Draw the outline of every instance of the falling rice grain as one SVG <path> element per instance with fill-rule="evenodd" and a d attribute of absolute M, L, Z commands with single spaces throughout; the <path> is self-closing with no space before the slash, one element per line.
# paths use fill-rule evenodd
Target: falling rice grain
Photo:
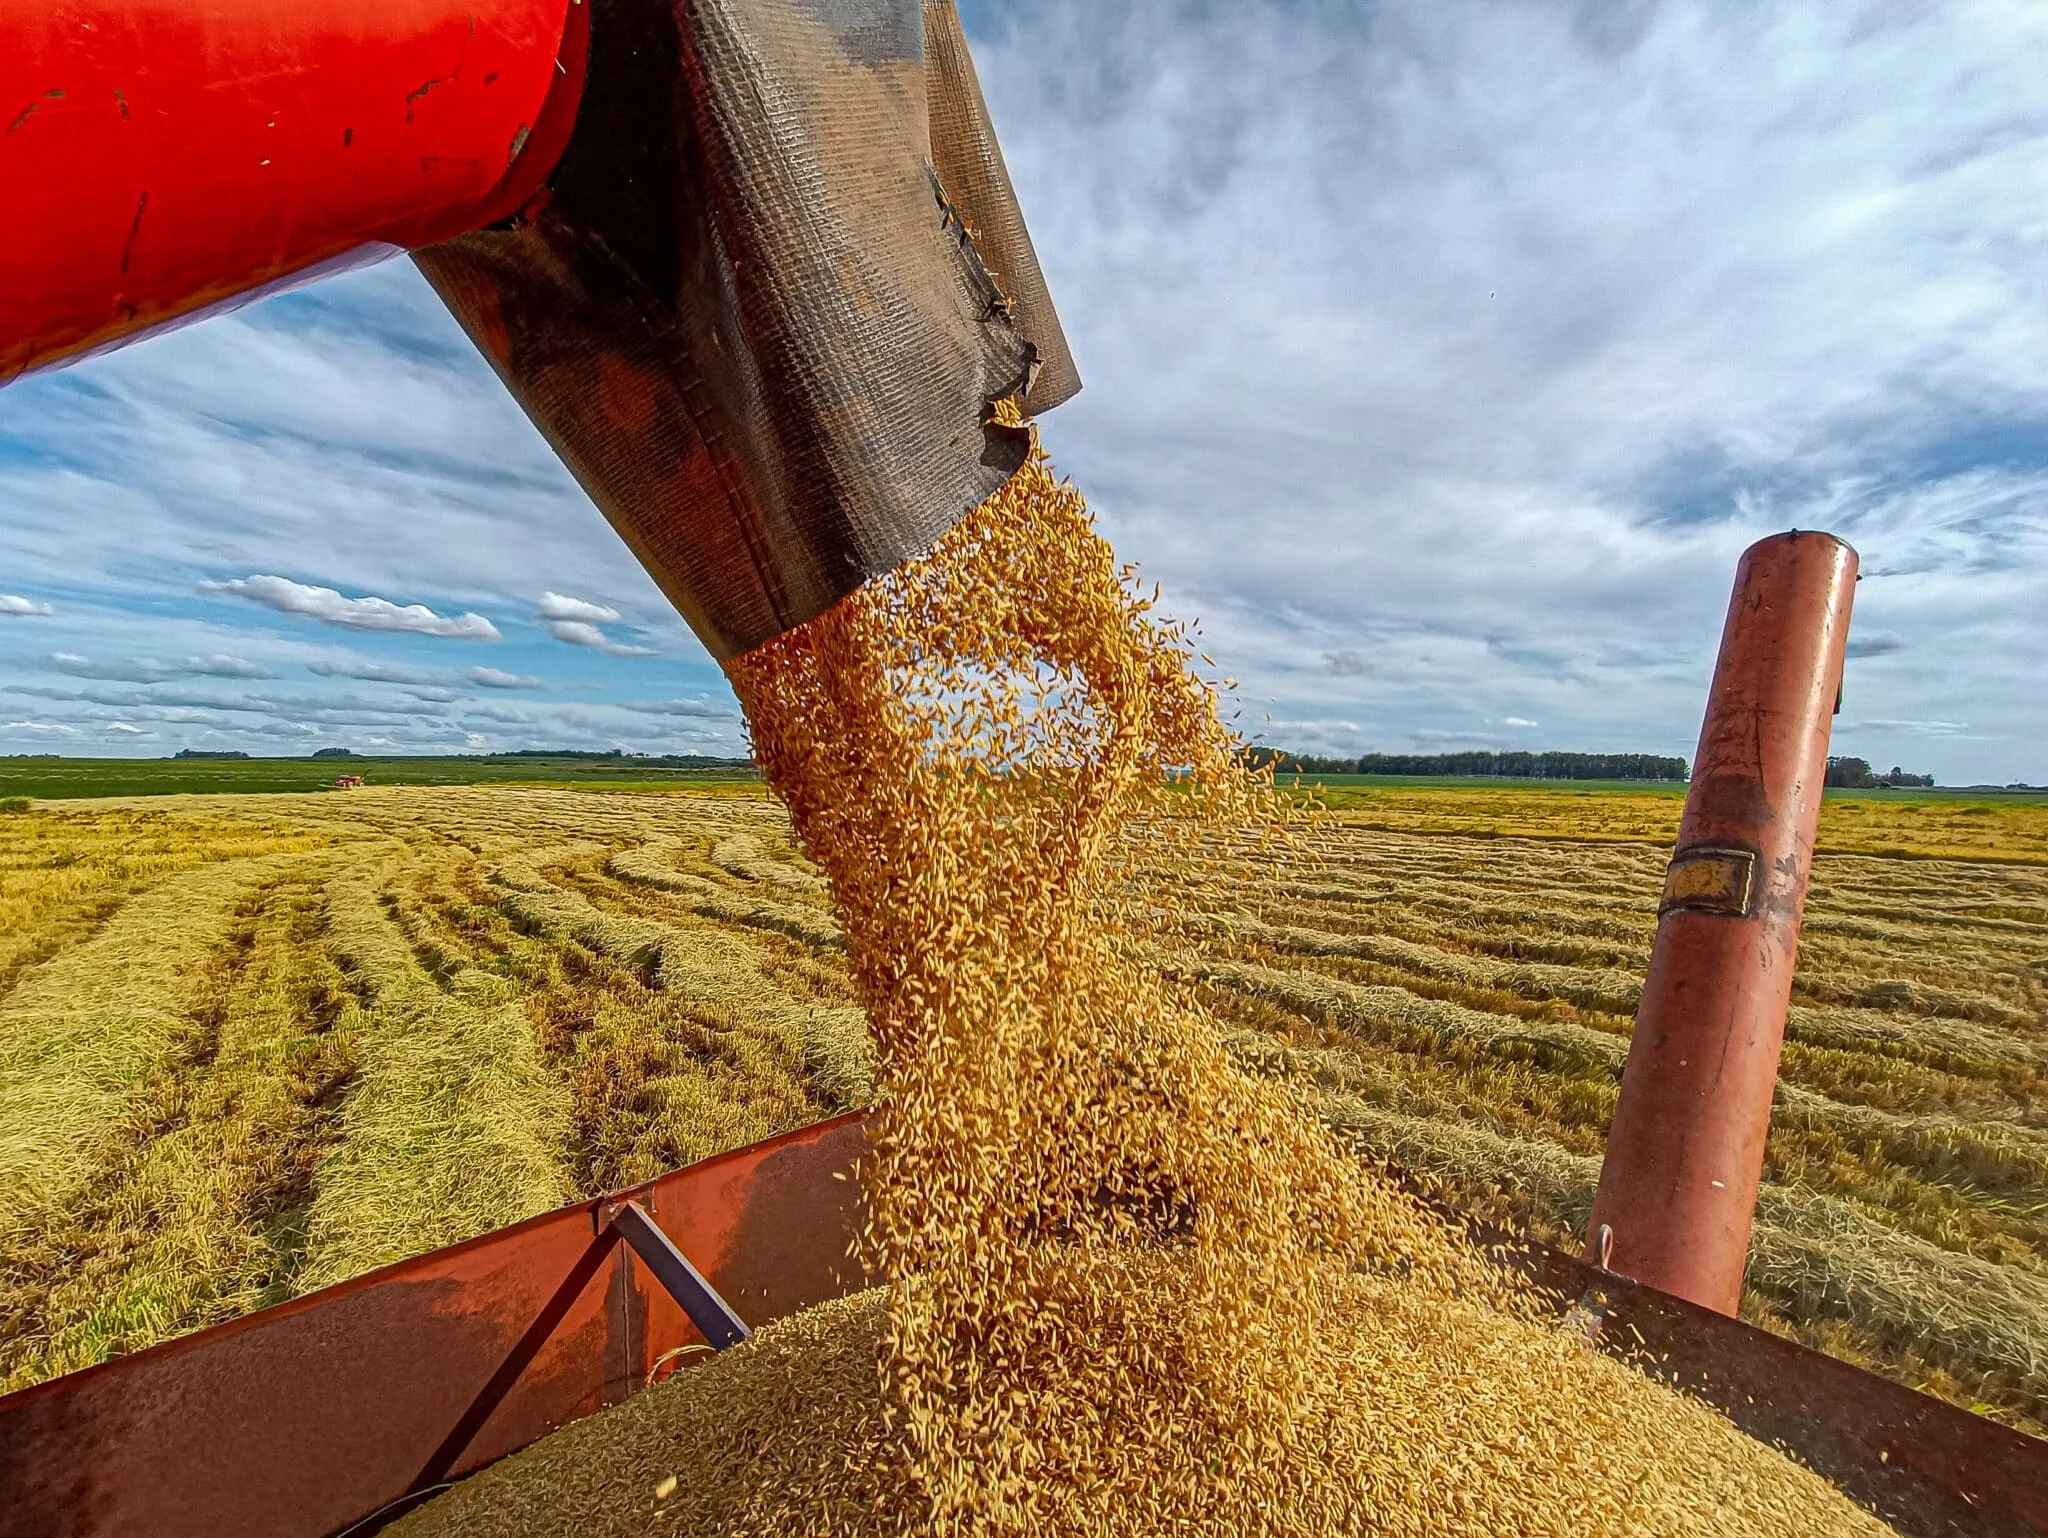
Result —
<path fill-rule="evenodd" d="M 1886 1531 L 1813 1474 L 1560 1329 L 1538 1299 L 1404 1193 L 1348 1158 L 1289 1088 L 1246 1075 L 1191 998 L 1144 963 L 1166 917 L 1134 898 L 1133 869 L 1177 869 L 1184 901 L 1198 910 L 1227 868 L 1264 860 L 1285 837 L 1281 801 L 1243 763 L 1180 630 L 1157 619 L 1094 528 L 1081 497 L 1036 455 L 1005 488 L 916 560 L 730 666 L 763 766 L 830 889 L 877 1048 L 867 1259 L 886 1287 L 764 1328 L 753 1342 L 512 1460 L 410 1518 L 408 1533 L 644 1532 L 648 1484 L 669 1471 L 680 1480 L 664 1529 L 727 1534 L 1857 1533 Z"/>

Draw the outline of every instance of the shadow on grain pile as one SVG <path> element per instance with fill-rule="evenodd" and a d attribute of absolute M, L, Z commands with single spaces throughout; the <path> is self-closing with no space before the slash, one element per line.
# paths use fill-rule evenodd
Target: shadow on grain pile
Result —
<path fill-rule="evenodd" d="M 731 666 L 762 764 L 831 890 L 878 1057 L 867 1258 L 883 1288 L 764 1328 L 754 1341 L 478 1475 L 394 1528 L 404 1534 L 1325 1533 L 1848 1533 L 1886 1530 L 1814 1475 L 1564 1331 L 1540 1300 L 1400 1191 L 1348 1157 L 1296 1090 L 1247 1075 L 1186 992 L 1147 964 L 1164 917 L 1134 896 L 1133 865 L 1178 867 L 1187 905 L 1200 912 L 1225 871 L 1268 859 L 1286 840 L 1282 802 L 1244 767 L 1182 633 L 1153 616 L 1072 491 L 1038 457 L 933 551 Z"/>

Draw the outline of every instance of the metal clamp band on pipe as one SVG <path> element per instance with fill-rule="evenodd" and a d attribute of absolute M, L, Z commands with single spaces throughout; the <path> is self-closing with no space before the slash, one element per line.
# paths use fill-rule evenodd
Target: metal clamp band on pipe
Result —
<path fill-rule="evenodd" d="M 1827 533 L 1795 532 L 1766 538 L 1747 550 L 1738 569 L 1677 844 L 1659 905 L 1659 922 L 1589 1227 L 1612 1246 L 1606 1262 L 1616 1272 L 1730 1316 L 1739 1308 L 1825 776 L 1832 715 L 1838 700 L 1858 558 L 1850 547 Z"/>

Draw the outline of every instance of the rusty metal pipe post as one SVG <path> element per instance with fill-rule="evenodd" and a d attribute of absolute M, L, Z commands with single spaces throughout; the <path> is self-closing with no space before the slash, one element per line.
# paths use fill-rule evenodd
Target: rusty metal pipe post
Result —
<path fill-rule="evenodd" d="M 1658 927 L 1591 1219 L 1590 1248 L 1616 1272 L 1730 1316 L 1738 1311 L 1780 1057 L 1858 560 L 1850 546 L 1828 534 L 1797 531 L 1764 539 L 1746 551 L 1738 569 L 1676 849 L 1660 900 Z"/>

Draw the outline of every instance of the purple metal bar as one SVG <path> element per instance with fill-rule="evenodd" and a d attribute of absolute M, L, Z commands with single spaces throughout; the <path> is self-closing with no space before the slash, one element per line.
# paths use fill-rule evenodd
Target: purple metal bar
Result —
<path fill-rule="evenodd" d="M 695 1328 L 715 1350 L 726 1350 L 751 1338 L 752 1331 L 637 1201 L 626 1200 L 612 1211 L 607 1230 L 626 1240 L 671 1297 L 684 1310 Z"/>

